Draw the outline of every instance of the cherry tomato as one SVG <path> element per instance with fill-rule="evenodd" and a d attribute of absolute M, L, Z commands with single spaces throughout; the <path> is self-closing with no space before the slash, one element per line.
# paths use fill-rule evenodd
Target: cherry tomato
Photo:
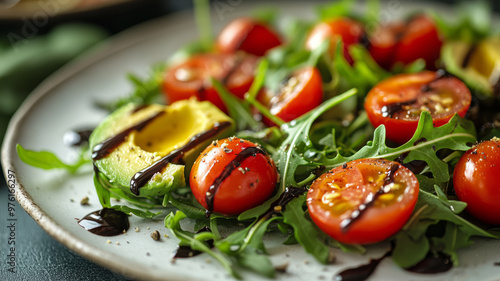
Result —
<path fill-rule="evenodd" d="M 370 244 L 385 240 L 400 230 L 410 217 L 417 201 L 419 190 L 419 184 L 414 174 L 407 168 L 396 162 L 380 159 L 359 159 L 347 163 L 343 166 L 335 168 L 324 174 L 314 181 L 307 194 L 307 204 L 310 216 L 316 225 L 328 235 L 340 242 L 348 244 Z"/>
<path fill-rule="evenodd" d="M 278 35 L 269 26 L 254 19 L 248 18 L 238 18 L 229 23 L 221 32 L 217 38 L 216 45 L 218 50 L 223 53 L 235 53 L 238 49 L 257 56 L 263 56 L 268 50 L 280 45 L 282 42 Z"/>
<path fill-rule="evenodd" d="M 222 82 L 231 93 L 240 98 L 243 98 L 253 82 L 254 74 L 258 60 L 256 56 L 244 54 L 200 54 L 195 55 L 180 63 L 169 68 L 166 73 L 163 84 L 163 91 L 165 95 L 170 103 L 180 100 L 195 97 L 199 100 L 208 100 L 224 111 L 226 108 L 218 94 L 211 84 L 210 79 L 212 77 Z"/>
<path fill-rule="evenodd" d="M 323 95 L 322 86 L 322 79 L 319 70 L 314 67 L 305 67 L 293 72 L 280 87 L 277 94 L 273 95 L 269 100 L 269 94 L 263 96 L 267 96 L 269 101 L 268 106 L 271 113 L 286 122 L 293 120 L 315 108 L 321 104 Z M 266 125 L 272 125 L 269 120 L 265 120 Z M 261 97 L 261 101 L 267 99 Z"/>
<path fill-rule="evenodd" d="M 385 125 L 387 138 L 399 144 L 407 142 L 413 135 L 418 125 L 419 118 L 422 111 L 427 111 L 431 114 L 434 126 L 438 127 L 446 124 L 455 113 L 462 117 L 466 114 L 471 102 L 471 93 L 464 83 L 457 78 L 449 75 L 441 71 L 436 72 L 430 71 L 426 71 L 414 74 L 402 74 L 391 77 L 379 83 L 370 90 L 365 100 L 364 106 L 371 123 L 375 127 L 381 125 Z"/>
<path fill-rule="evenodd" d="M 349 53 L 348 49 L 350 45 L 358 43 L 362 40 L 364 33 L 362 25 L 358 22 L 348 18 L 337 18 L 327 21 L 318 23 L 313 27 L 306 40 L 306 49 L 311 50 L 318 48 L 325 40 L 330 40 L 330 54 L 334 54 L 335 52 L 337 40 L 340 38 L 344 44 L 343 50 L 344 56 L 349 63 L 352 64 L 353 60 Z"/>
<path fill-rule="evenodd" d="M 261 147 L 249 141 L 234 137 L 216 141 L 208 146 L 200 155 L 195 162 L 190 173 L 190 187 L 197 201 L 210 212 L 215 212 L 227 215 L 236 215 L 244 211 L 259 205 L 269 198 L 272 194 L 278 179 L 278 173 L 272 159 Z"/>
<path fill-rule="evenodd" d="M 500 205 L 497 200 L 500 198 L 500 187 L 498 184 L 498 176 L 500 173 L 500 139 L 494 138 L 491 140 L 482 142 L 476 145 L 464 154 L 456 165 L 453 176 L 454 189 L 459 199 L 467 204 L 466 210 L 476 218 L 489 224 L 500 225 Z"/>
<path fill-rule="evenodd" d="M 395 63 L 399 62 L 405 65 L 410 63 L 420 58 L 425 59 L 427 69 L 436 69 L 435 63 L 440 55 L 440 50 L 443 43 L 442 39 L 434 22 L 431 18 L 425 15 L 419 15 L 412 18 L 405 23 L 401 22 L 391 23 L 385 26 L 380 27 L 370 38 L 370 52 L 373 58 L 382 66 L 388 69 Z"/>

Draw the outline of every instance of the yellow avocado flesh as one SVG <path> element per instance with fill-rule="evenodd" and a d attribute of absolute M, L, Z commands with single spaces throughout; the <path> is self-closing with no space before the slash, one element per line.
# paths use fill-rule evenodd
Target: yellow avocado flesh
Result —
<path fill-rule="evenodd" d="M 473 69 L 488 80 L 490 85 L 494 85 L 498 80 L 500 76 L 500 37 L 492 37 L 484 40 L 480 42 L 472 53 L 467 67 Z"/>
<path fill-rule="evenodd" d="M 186 177 L 194 161 L 201 151 L 214 139 L 226 137 L 234 133 L 234 122 L 216 107 L 208 102 L 201 102 L 194 100 L 187 100 L 174 103 L 168 106 L 156 105 L 151 105 L 139 110 L 132 104 L 119 109 L 106 118 L 94 131 L 90 139 L 90 144 L 92 148 L 104 141 L 146 120 L 156 116 L 140 130 L 133 130 L 125 137 L 123 141 L 105 157 L 94 162 L 101 174 L 105 176 L 112 185 L 119 187 L 130 195 L 130 181 L 136 173 L 150 166 L 176 149 L 182 148 L 196 135 L 212 129 L 216 123 L 230 122 L 231 126 L 222 130 L 213 138 L 205 140 L 193 149 L 186 152 L 182 158 L 186 165 L 182 165 L 169 163 L 160 173 L 156 173 L 140 190 L 139 197 L 152 197 L 164 195 L 170 189 L 186 185 Z"/>

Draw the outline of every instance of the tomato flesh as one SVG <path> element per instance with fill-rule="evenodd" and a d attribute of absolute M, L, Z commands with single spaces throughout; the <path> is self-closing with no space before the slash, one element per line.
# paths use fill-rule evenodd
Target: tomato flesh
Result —
<path fill-rule="evenodd" d="M 257 56 L 242 54 L 201 54 L 193 56 L 178 64 L 173 66 L 167 70 L 162 87 L 168 102 L 172 103 L 179 100 L 195 97 L 199 100 L 208 100 L 225 112 L 226 108 L 219 95 L 212 85 L 210 79 L 212 77 L 222 82 L 231 93 L 240 98 L 243 98 L 253 82 L 254 74 L 258 60 Z"/>
<path fill-rule="evenodd" d="M 457 114 L 463 117 L 470 106 L 471 100 L 471 93 L 464 83 L 455 77 L 447 75 L 442 72 L 426 71 L 414 74 L 402 74 L 391 77 L 381 82 L 371 89 L 366 98 L 364 106 L 371 123 L 375 127 L 383 124 L 386 128 L 387 138 L 397 143 L 404 143 L 411 139 L 418 125 L 419 118 L 422 111 L 426 111 L 430 113 L 432 117 L 434 126 L 438 127 L 446 124 L 453 115 Z"/>
<path fill-rule="evenodd" d="M 269 50 L 282 44 L 281 40 L 275 31 L 273 30 L 267 25 L 250 18 L 238 18 L 229 23 L 221 32 L 217 38 L 216 45 L 218 50 L 223 53 L 234 53 L 239 50 L 258 56 L 263 56 Z"/>
<path fill-rule="evenodd" d="M 197 201 L 210 212 L 215 212 L 227 215 L 235 215 L 261 204 L 271 196 L 275 188 L 278 178 L 278 174 L 273 161 L 267 153 L 257 145 L 249 141 L 234 137 L 216 141 L 208 146 L 200 155 L 195 162 L 190 173 L 190 187 Z"/>
<path fill-rule="evenodd" d="M 482 142 L 476 145 L 464 154 L 456 165 L 453 176 L 454 189 L 459 199 L 467 204 L 466 210 L 476 218 L 487 223 L 495 225 L 500 225 L 500 204 L 497 202 L 500 197 L 500 187 L 498 184 L 498 176 L 500 173 L 500 139 L 494 138 L 491 140 Z"/>
<path fill-rule="evenodd" d="M 333 55 L 335 52 L 337 40 L 340 38 L 343 44 L 343 53 L 346 60 L 351 64 L 353 64 L 353 60 L 349 52 L 349 46 L 360 42 L 364 33 L 362 25 L 358 22 L 348 18 L 337 18 L 325 22 L 321 22 L 314 26 L 306 40 L 306 49 L 313 50 L 317 48 L 326 40 L 330 40 L 330 48 L 329 52 Z"/>
<path fill-rule="evenodd" d="M 307 204 L 310 216 L 318 227 L 337 241 L 348 244 L 369 244 L 383 241 L 399 231 L 410 217 L 412 213 L 418 197 L 419 189 L 419 184 L 414 174 L 407 168 L 396 162 L 380 159 L 360 159 L 349 162 L 343 166 L 332 169 L 315 180 L 311 186 L 307 195 Z"/>
<path fill-rule="evenodd" d="M 411 18 L 407 23 L 399 22 L 395 22 L 379 28 L 370 38 L 370 52 L 375 61 L 388 70 L 396 63 L 401 63 L 406 65 L 418 59 L 424 59 L 427 69 L 436 69 L 435 63 L 440 55 L 440 51 L 443 41 L 433 20 L 429 17 L 425 15 L 419 15 Z"/>
<path fill-rule="evenodd" d="M 270 110 L 270 113 L 282 119 L 283 121 L 288 122 L 297 118 L 315 108 L 321 104 L 323 95 L 322 86 L 322 80 L 320 72 L 314 67 L 305 67 L 294 72 L 279 89 L 278 93 L 274 95 L 270 98 L 268 106 Z"/>

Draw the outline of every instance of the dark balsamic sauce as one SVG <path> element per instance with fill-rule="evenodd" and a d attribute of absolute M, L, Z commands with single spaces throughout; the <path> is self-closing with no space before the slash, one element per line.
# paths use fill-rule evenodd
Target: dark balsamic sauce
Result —
<path fill-rule="evenodd" d="M 93 148 L 92 159 L 95 161 L 101 159 L 105 157 L 110 153 L 119 145 L 124 142 L 127 136 L 133 131 L 140 131 L 147 125 L 155 119 L 164 114 L 164 111 L 161 111 L 149 118 L 133 126 L 128 128 L 117 134 L 105 140 Z"/>
<path fill-rule="evenodd" d="M 366 197 L 365 202 L 359 205 L 357 209 L 352 212 L 350 217 L 343 220 L 340 222 L 341 229 L 344 233 L 348 231 L 349 227 L 361 217 L 370 207 L 374 205 L 375 202 L 379 196 L 386 193 L 385 189 L 384 187 L 394 182 L 394 176 L 395 172 L 400 168 L 399 164 L 394 164 L 387 170 L 385 179 L 383 184 L 377 192 L 371 193 Z"/>
<path fill-rule="evenodd" d="M 219 187 L 226 178 L 230 176 L 232 172 L 240 166 L 243 161 L 249 157 L 254 157 L 258 154 L 262 154 L 267 155 L 267 153 L 261 148 L 257 146 L 255 147 L 247 147 L 240 152 L 231 162 L 226 165 L 224 169 L 218 177 L 214 181 L 211 186 L 210 186 L 205 199 L 207 206 L 206 216 L 209 217 L 212 212 L 214 207 L 214 203 L 215 195 L 217 192 Z"/>
<path fill-rule="evenodd" d="M 477 44 L 475 44 L 471 46 L 464 57 L 464 59 L 461 66 L 462 68 L 466 68 L 470 62 L 472 55 L 476 50 L 477 48 Z"/>
<path fill-rule="evenodd" d="M 132 114 L 134 114 L 140 111 L 149 107 L 151 105 L 149 104 L 142 104 L 144 105 L 140 105 L 135 108 L 131 113 Z"/>
<path fill-rule="evenodd" d="M 424 274 L 434 274 L 446 272 L 452 268 L 453 264 L 449 256 L 439 252 L 437 256 L 430 254 L 424 259 L 415 265 L 405 270 L 415 273 Z M 376 259 L 371 259 L 369 263 L 360 266 L 355 268 L 350 268 L 340 272 L 332 279 L 335 281 L 363 281 L 368 279 L 382 260 L 387 257 L 392 255 L 392 250 L 390 250 L 381 257 Z"/>
<path fill-rule="evenodd" d="M 382 116 L 391 118 L 397 113 L 402 111 L 404 106 L 406 106 L 414 104 L 417 102 L 417 99 L 413 99 L 407 101 L 394 103 L 388 104 L 383 106 L 381 110 L 382 112 Z"/>
<path fill-rule="evenodd" d="M 78 221 L 78 224 L 88 231 L 94 234 L 102 236 L 115 236 L 121 234 L 125 232 L 129 229 L 129 224 L 128 215 L 120 211 L 108 208 L 104 208 L 93 212 L 87 215 L 83 218 Z"/>
<path fill-rule="evenodd" d="M 369 263 L 359 266 L 355 268 L 350 268 L 342 271 L 335 276 L 333 280 L 336 281 L 363 281 L 369 278 L 373 273 L 381 261 L 392 254 L 392 251 L 389 251 L 381 257 L 376 259 L 370 259 Z"/>
<path fill-rule="evenodd" d="M 198 145 L 203 142 L 212 138 L 221 130 L 231 125 L 231 122 L 223 122 L 219 123 L 215 123 L 212 129 L 202 133 L 196 135 L 191 138 L 187 144 L 173 151 L 156 162 L 152 165 L 136 173 L 132 178 L 130 182 L 130 189 L 133 194 L 138 195 L 140 193 L 139 189 L 147 183 L 155 174 L 159 172 L 170 163 L 178 163 L 178 161 L 181 161 L 182 156 L 187 152 L 193 149 Z"/>
<path fill-rule="evenodd" d="M 411 267 L 405 270 L 416 273 L 427 274 L 432 274 L 445 272 L 451 269 L 453 266 L 450 256 L 439 252 L 437 256 L 430 254 L 423 260 Z"/>
<path fill-rule="evenodd" d="M 367 33 L 365 32 L 363 32 L 359 40 L 359 44 L 360 44 L 367 49 L 370 49 L 372 44 Z"/>
<path fill-rule="evenodd" d="M 80 129 L 78 130 L 70 130 L 64 133 L 63 138 L 63 143 L 68 146 L 73 147 L 79 147 L 84 146 L 88 144 L 90 135 L 93 131 L 93 129 Z"/>

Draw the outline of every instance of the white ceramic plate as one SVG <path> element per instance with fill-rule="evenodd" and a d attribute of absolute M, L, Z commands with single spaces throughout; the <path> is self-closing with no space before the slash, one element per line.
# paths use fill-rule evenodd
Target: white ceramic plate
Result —
<path fill-rule="evenodd" d="M 94 190 L 90 168 L 74 177 L 60 171 L 46 171 L 30 167 L 21 162 L 17 156 L 15 146 L 18 142 L 28 149 L 53 151 L 67 161 L 74 159 L 77 152 L 63 145 L 62 138 L 64 131 L 81 127 L 95 126 L 106 114 L 93 106 L 95 100 L 111 99 L 128 94 L 131 88 L 125 77 L 128 72 L 146 75 L 151 64 L 164 60 L 185 43 L 196 38 L 197 34 L 191 13 L 184 13 L 144 24 L 115 37 L 110 44 L 60 71 L 40 86 L 27 100 L 11 121 L 2 150 L 2 163 L 6 177 L 12 171 L 16 178 L 15 192 L 17 199 L 21 205 L 43 229 L 71 250 L 103 266 L 135 279 L 156 280 L 233 280 L 216 262 L 206 255 L 171 262 L 171 255 L 177 244 L 176 238 L 162 237 L 170 232 L 164 228 L 162 220 L 154 221 L 131 218 L 131 228 L 127 234 L 109 238 L 97 236 L 86 231 L 77 224 L 75 219 L 101 208 Z M 500 261 L 500 241 L 478 240 L 473 246 L 460 252 L 461 264 L 447 273 L 430 275 L 422 275 L 409 273 L 395 266 L 389 257 L 382 262 L 370 280 L 500 280 L 500 267 L 493 264 Z M 337 263 L 329 266 L 320 265 L 299 246 L 281 246 L 282 237 L 272 237 L 265 240 L 274 265 L 288 264 L 286 273 L 277 275 L 277 280 L 331 280 L 336 273 L 345 268 L 365 263 L 371 258 L 380 256 L 387 250 L 384 245 L 372 246 L 366 255 L 348 254 L 337 251 Z M 218 30 L 232 18 L 249 12 L 252 8 L 242 1 L 213 1 L 214 28 Z M 277 2 L 284 16 L 312 17 L 314 4 L 295 2 Z M 393 1 L 382 7 L 387 20 L 404 15 L 404 11 L 414 9 L 403 2 Z M 158 229 L 162 235 L 161 241 L 152 241 L 149 233 Z M 244 272 L 246 280 L 268 280 L 252 273 Z M 86 196 L 90 197 L 90 206 L 80 206 L 79 201 Z M 215 6 L 224 2 L 225 6 Z"/>

